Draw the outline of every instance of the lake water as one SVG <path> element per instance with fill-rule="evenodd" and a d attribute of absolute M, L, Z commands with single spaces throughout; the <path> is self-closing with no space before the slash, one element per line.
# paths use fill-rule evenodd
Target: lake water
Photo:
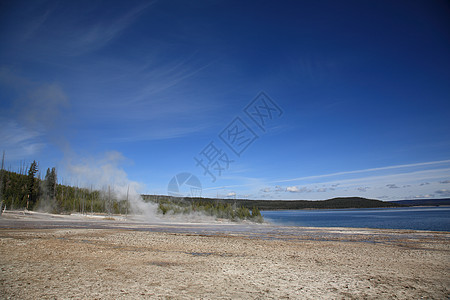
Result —
<path fill-rule="evenodd" d="M 429 230 L 436 231 L 450 231 L 450 207 L 410 207 L 406 208 L 388 208 L 366 209 L 334 209 L 312 210 L 294 210 L 272 211 L 260 211 L 265 220 L 280 225 L 314 227 L 339 227 L 372 228 L 397 229 Z"/>

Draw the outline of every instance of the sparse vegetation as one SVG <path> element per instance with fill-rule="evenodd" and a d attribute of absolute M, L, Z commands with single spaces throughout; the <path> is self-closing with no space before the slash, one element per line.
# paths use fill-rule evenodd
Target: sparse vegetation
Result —
<path fill-rule="evenodd" d="M 245 207 L 233 205 L 230 203 L 225 204 L 218 201 L 214 202 L 208 201 L 177 201 L 177 198 L 167 198 L 160 201 L 151 201 L 157 203 L 158 203 L 158 213 L 165 215 L 170 214 L 174 215 L 181 214 L 200 213 L 220 219 L 229 219 L 233 221 L 248 220 L 261 223 L 263 219 L 259 210 L 255 207 L 251 210 Z"/>

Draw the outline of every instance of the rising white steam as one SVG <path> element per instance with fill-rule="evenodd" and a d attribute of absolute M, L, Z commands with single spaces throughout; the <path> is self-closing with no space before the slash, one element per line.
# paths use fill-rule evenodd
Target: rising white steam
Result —
<path fill-rule="evenodd" d="M 105 153 L 102 157 L 90 158 L 84 158 L 74 162 L 73 159 L 67 160 L 65 168 L 70 179 L 72 185 L 78 185 L 82 187 L 95 189 L 105 191 L 109 190 L 113 194 L 115 199 L 123 200 L 128 199 L 132 213 L 145 216 L 149 220 L 154 220 L 156 217 L 156 204 L 144 202 L 139 191 L 143 190 L 143 184 L 130 180 L 121 165 L 126 161 L 125 157 L 119 152 L 115 151 Z"/>

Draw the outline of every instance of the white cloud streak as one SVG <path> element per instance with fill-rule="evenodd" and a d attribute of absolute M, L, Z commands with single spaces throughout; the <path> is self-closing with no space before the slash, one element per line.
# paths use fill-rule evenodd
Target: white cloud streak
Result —
<path fill-rule="evenodd" d="M 353 174 L 367 173 L 370 172 L 383 171 L 397 169 L 417 167 L 427 166 L 434 165 L 438 165 L 449 164 L 450 160 L 443 160 L 441 161 L 436 161 L 426 162 L 411 164 L 396 165 L 376 168 L 371 168 L 358 170 L 339 172 L 327 174 L 317 175 L 311 176 L 299 177 L 290 179 L 286 179 L 271 181 L 274 183 L 288 182 L 305 180 L 325 178 L 328 177 L 339 176 Z"/>
<path fill-rule="evenodd" d="M 310 198 L 323 199 L 328 197 L 347 196 L 355 196 L 359 195 L 371 198 L 384 199 L 402 199 L 413 198 L 416 196 L 406 196 L 411 194 L 420 195 L 433 195 L 436 187 L 446 181 L 450 172 L 450 160 L 437 161 L 399 165 L 335 173 L 303 177 L 299 178 L 297 185 L 282 187 L 278 183 L 287 181 L 278 181 L 258 180 L 260 187 L 255 186 L 255 183 L 239 185 L 230 185 L 220 188 L 227 188 L 252 187 L 257 191 L 262 191 L 261 186 L 265 187 L 263 194 L 253 194 L 253 198 L 263 197 L 258 195 L 268 194 L 273 193 L 278 198 L 292 198 L 293 194 L 308 193 Z M 312 183 L 306 184 L 301 180 L 310 180 L 315 179 Z M 351 178 L 345 178 L 347 174 L 358 175 Z M 212 187 L 203 190 L 213 190 L 218 188 Z M 445 191 L 441 191 L 441 196 L 445 194 Z M 271 187 L 272 183 L 277 183 L 275 186 Z M 392 175 L 392 169 L 396 171 Z M 316 185 L 320 183 L 320 188 Z M 280 190 L 285 191 L 280 194 Z M 418 166 L 422 169 L 417 170 Z M 303 185 L 300 189 L 299 184 Z M 267 190 L 271 192 L 264 192 Z"/>
<path fill-rule="evenodd" d="M 286 191 L 296 193 L 300 192 L 300 189 L 296 186 L 288 186 L 287 188 L 286 186 Z"/>
<path fill-rule="evenodd" d="M 398 174 L 389 174 L 377 176 L 365 176 L 352 179 L 338 179 L 330 181 L 323 181 L 333 186 L 331 187 L 338 187 L 345 183 L 358 183 L 382 179 L 386 181 L 402 178 L 409 175 L 414 176 L 414 180 L 417 180 L 436 179 L 448 177 L 445 172 L 450 170 L 449 168 L 441 169 L 440 168 L 428 170 L 411 172 L 406 172 Z M 439 161 L 425 162 L 420 163 L 410 164 L 396 165 L 377 168 L 373 168 L 349 171 L 339 172 L 319 175 L 300 177 L 291 179 L 273 180 L 269 180 L 257 179 L 258 181 L 267 185 L 272 183 L 276 183 L 317 179 L 332 177 L 342 175 L 366 173 L 378 171 L 406 168 L 411 168 L 420 166 L 443 165 L 450 164 L 450 160 L 443 160 Z M 255 185 L 252 183 L 239 185 L 232 185 L 217 187 L 211 187 L 205 189 L 211 189 L 211 190 L 223 188 L 240 187 Z M 427 176 L 419 176 L 427 174 Z M 389 182 L 384 183 L 389 185 Z"/>
<path fill-rule="evenodd" d="M 42 133 L 36 131 L 30 130 L 21 126 L 14 121 L 0 120 L 0 150 L 5 151 L 8 160 L 16 160 L 29 158 L 33 156 L 40 151 L 45 148 L 45 144 L 41 142 Z"/>
<path fill-rule="evenodd" d="M 106 46 L 110 42 L 122 34 L 147 8 L 153 4 L 152 2 L 147 2 L 123 11 L 119 9 L 115 11 L 111 10 L 106 11 L 92 3 L 83 6 L 77 5 L 73 6 L 69 3 L 63 6 L 50 4 L 45 8 L 37 6 L 32 7 L 28 10 L 20 14 L 25 23 L 14 28 L 21 35 L 20 39 L 26 46 L 28 42 L 35 45 L 33 49 L 41 55 L 51 51 L 54 54 L 65 56 L 76 56 L 85 54 Z M 81 10 L 84 13 L 76 13 Z M 97 18 L 92 18 L 93 14 Z"/>

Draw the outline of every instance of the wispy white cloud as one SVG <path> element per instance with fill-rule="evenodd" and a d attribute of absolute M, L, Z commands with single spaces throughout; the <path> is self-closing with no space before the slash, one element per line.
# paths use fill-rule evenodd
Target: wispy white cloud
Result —
<path fill-rule="evenodd" d="M 213 118 L 223 104 L 218 99 L 207 92 L 212 90 L 207 86 L 203 86 L 195 76 L 205 70 L 206 66 L 201 64 L 199 59 L 185 57 L 175 64 L 169 60 L 166 64 L 162 53 L 148 59 L 152 61 L 148 67 L 135 71 L 138 67 L 135 62 L 118 62 L 118 69 L 120 74 L 127 74 L 126 78 L 112 78 L 101 74 L 93 75 L 98 81 L 84 83 L 91 93 L 81 92 L 80 103 L 73 104 L 83 108 L 83 115 L 88 121 L 111 125 L 104 129 L 109 131 L 103 136 L 114 136 L 106 141 L 123 142 L 170 139 L 191 135 L 195 133 L 205 131 L 218 121 Z M 118 87 L 119 93 L 110 93 L 111 87 Z M 97 70 L 93 68 L 92 73 L 96 74 Z M 116 65 L 109 61 L 109 66 Z"/>
<path fill-rule="evenodd" d="M 32 6 L 27 10 L 20 13 L 24 24 L 17 28 L 13 28 L 21 35 L 20 39 L 25 43 L 31 43 L 36 46 L 33 50 L 38 52 L 40 56 L 44 56 L 46 52 L 59 55 L 68 56 L 75 56 L 85 54 L 103 47 L 123 33 L 133 22 L 137 20 L 144 11 L 154 3 L 146 2 L 139 5 L 123 10 L 115 9 L 106 10 L 94 3 L 87 5 L 72 5 L 69 3 L 62 6 L 50 3 L 44 7 L 42 6 Z"/>
<path fill-rule="evenodd" d="M 23 41 L 25 41 L 30 38 L 34 36 L 45 23 L 52 12 L 54 8 L 50 7 L 46 8 L 48 9 L 45 9 L 41 12 L 37 12 L 36 9 L 37 8 L 31 9 L 35 11 L 35 15 L 24 20 L 21 24 L 22 26 L 21 31 L 15 33 L 22 33 L 17 36 L 17 37 Z"/>
<path fill-rule="evenodd" d="M 213 89 L 202 84 L 202 95 L 198 94 L 199 89 L 195 77 L 211 67 L 215 58 L 205 59 L 200 50 L 193 48 L 180 54 L 166 39 L 154 36 L 150 39 L 143 35 L 133 40 L 135 44 L 124 46 L 124 55 L 115 55 L 116 51 L 108 51 L 112 55 L 98 56 L 96 51 L 122 38 L 127 39 L 126 31 L 144 16 L 152 14 L 151 7 L 156 1 L 146 1 L 141 3 L 110 6 L 94 2 L 78 4 L 68 3 L 61 5 L 49 2 L 31 5 L 19 13 L 21 22 L 10 21 L 11 31 L 24 38 L 20 41 L 16 41 L 12 47 L 20 49 L 15 58 L 31 58 L 48 67 L 57 66 L 63 77 L 69 75 L 73 108 L 90 128 L 102 128 L 98 138 L 105 137 L 106 142 L 126 142 L 170 139 L 182 137 L 203 131 L 214 123 L 209 112 L 218 110 L 213 96 L 206 94 Z M 141 52 L 138 56 L 133 49 L 138 45 Z"/>
<path fill-rule="evenodd" d="M 141 83 L 141 88 L 135 97 L 131 98 L 124 103 L 127 105 L 135 105 L 139 103 L 149 104 L 161 97 L 163 92 L 166 92 L 178 84 L 186 81 L 211 66 L 212 62 L 204 63 L 197 61 L 193 55 L 188 56 L 181 59 L 177 62 L 168 62 L 162 65 L 162 64 L 156 62 L 159 55 L 156 55 L 153 61 L 154 63 L 150 65 L 139 73 Z"/>
<path fill-rule="evenodd" d="M 68 98 L 62 88 L 58 83 L 35 82 L 21 76 L 3 67 L 0 71 L 0 85 L 13 91 L 13 97 L 8 99 L 11 104 L 11 108 L 2 114 L 4 118 L 13 118 L 20 121 L 26 126 L 36 129 L 48 131 L 60 128 L 66 118 L 64 110 L 70 106 Z"/>
<path fill-rule="evenodd" d="M 450 197 L 450 190 L 448 189 L 441 189 L 436 191 L 435 192 L 435 193 L 442 197 Z"/>
<path fill-rule="evenodd" d="M 300 177 L 289 179 L 275 180 L 274 183 L 287 182 L 306 180 L 315 179 L 319 179 L 329 177 L 340 176 L 345 175 L 365 173 L 369 173 L 379 171 L 384 171 L 398 169 L 404 169 L 416 167 L 421 167 L 435 165 L 446 165 L 450 164 L 450 160 L 443 160 L 441 161 L 435 161 L 418 163 L 410 164 L 397 165 L 375 168 L 371 168 L 358 170 L 339 172 L 319 175 Z"/>
<path fill-rule="evenodd" d="M 374 176 L 365 176 L 349 179 L 338 180 L 341 188 L 347 186 L 347 187 L 356 186 L 368 183 L 372 185 L 387 186 L 392 184 L 392 182 L 396 182 L 396 184 L 402 184 L 415 183 L 424 179 L 431 181 L 435 181 L 447 176 L 448 172 L 450 172 L 450 168 L 440 168 L 436 169 L 432 169 L 399 173 Z M 337 181 L 330 181 L 326 184 L 333 184 Z"/>
<path fill-rule="evenodd" d="M 26 156 L 36 153 L 44 147 L 47 143 L 51 142 L 58 146 L 66 146 L 66 141 L 63 131 L 68 120 L 67 109 L 70 105 L 68 98 L 62 88 L 58 83 L 54 83 L 36 82 L 20 76 L 3 67 L 0 71 L 0 86 L 11 91 L 10 99 L 6 99 L 9 104 L 0 114 L 0 117 L 6 125 L 2 129 L 4 137 L 3 143 L 7 144 L 7 148 L 14 149 L 15 157 L 19 155 Z"/>
<path fill-rule="evenodd" d="M 379 199 L 383 196 L 388 197 L 386 199 L 404 199 L 413 197 L 415 196 L 406 196 L 410 193 L 415 193 L 415 195 L 432 195 L 436 189 L 437 185 L 442 185 L 450 171 L 450 160 L 428 162 L 369 169 L 320 175 L 316 176 L 302 177 L 302 179 L 316 179 L 311 183 L 307 184 L 303 180 L 299 180 L 297 185 L 288 186 L 284 188 L 280 185 L 271 186 L 272 183 L 279 183 L 279 181 L 272 181 L 261 179 L 252 184 L 232 185 L 227 187 L 239 188 L 255 186 L 256 182 L 261 187 L 257 190 L 265 192 L 261 194 L 254 194 L 253 197 L 258 199 L 258 195 L 269 194 L 273 194 L 273 197 L 281 199 L 286 198 L 290 198 L 299 199 L 294 194 L 299 195 L 303 193 L 312 199 L 321 199 L 342 196 L 357 196 L 359 192 L 366 197 Z M 336 176 L 336 174 L 342 174 L 347 175 L 350 173 L 354 175 L 350 178 L 345 178 L 348 176 Z M 367 170 L 375 170 L 372 172 L 367 172 Z M 320 182 L 320 186 L 316 185 Z M 216 188 L 212 187 L 211 190 Z"/>
<path fill-rule="evenodd" d="M 11 161 L 30 158 L 45 148 L 45 144 L 41 142 L 42 133 L 37 131 L 33 131 L 19 125 L 15 121 L 0 119 L 0 150 L 5 152 L 7 159 Z"/>
<path fill-rule="evenodd" d="M 388 184 L 385 186 L 391 189 L 400 188 L 395 184 Z"/>
<path fill-rule="evenodd" d="M 302 182 L 301 181 L 313 179 L 317 179 L 316 182 L 323 182 L 335 187 L 341 186 L 344 184 L 355 184 L 359 182 L 374 181 L 374 180 L 378 181 L 383 180 L 387 184 L 391 184 L 386 181 L 399 179 L 407 177 L 407 180 L 416 180 L 436 179 L 448 177 L 447 173 L 450 169 L 442 167 L 446 166 L 450 166 L 450 160 L 443 160 L 441 161 L 435 161 L 411 164 L 397 165 L 378 168 L 374 168 L 350 171 L 340 172 L 318 175 L 301 177 L 290 179 L 274 180 L 260 179 L 261 182 L 265 182 L 266 184 L 296 181 Z M 339 179 L 339 178 L 327 181 L 318 180 L 319 179 L 330 177 L 339 177 L 339 175 L 343 175 L 365 173 L 386 170 L 401 169 L 412 168 L 420 166 L 434 166 L 434 168 L 416 171 L 403 171 L 392 174 L 384 174 L 376 176 L 372 176 L 368 175 L 364 176 L 359 176 L 355 178 L 345 179 Z M 427 182 L 419 184 L 424 185 L 430 184 Z M 236 186 L 247 186 L 245 185 L 233 185 Z"/>
<path fill-rule="evenodd" d="M 422 199 L 433 198 L 434 196 L 434 194 L 421 194 L 419 195 L 412 196 L 406 197 L 404 198 L 406 199 Z"/>
<path fill-rule="evenodd" d="M 286 190 L 282 187 L 283 186 L 278 185 L 275 186 L 275 191 L 278 192 L 282 192 Z"/>
<path fill-rule="evenodd" d="M 296 186 L 288 186 L 287 188 L 286 186 L 286 191 L 294 193 L 299 193 L 300 191 L 300 189 Z"/>
<path fill-rule="evenodd" d="M 139 131 L 134 131 L 131 129 L 127 132 L 122 133 L 121 136 L 118 132 L 117 136 L 105 139 L 105 141 L 110 142 L 126 143 L 142 141 L 161 140 L 172 139 L 181 137 L 199 132 L 205 129 L 205 126 L 194 126 L 192 127 L 184 127 L 148 128 L 143 128 Z"/>

